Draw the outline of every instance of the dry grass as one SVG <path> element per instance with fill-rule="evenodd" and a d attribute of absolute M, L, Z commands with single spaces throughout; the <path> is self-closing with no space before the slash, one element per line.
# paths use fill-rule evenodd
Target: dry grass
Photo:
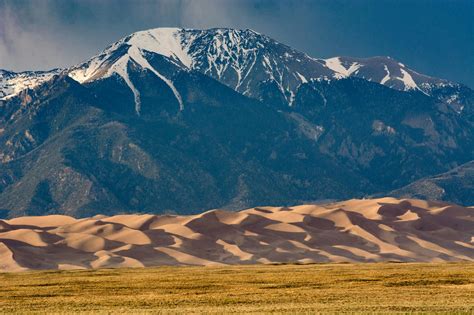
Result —
<path fill-rule="evenodd" d="M 112 269 L 104 270 L 35 272 L 0 274 L 0 313 L 52 313 L 89 312 L 114 313 L 158 313 L 162 312 L 197 313 L 265 312 L 290 313 L 392 312 L 411 313 L 474 313 L 474 263 L 416 264 L 378 263 L 374 264 L 269 265 L 216 267 L 167 267 L 136 269 Z"/>

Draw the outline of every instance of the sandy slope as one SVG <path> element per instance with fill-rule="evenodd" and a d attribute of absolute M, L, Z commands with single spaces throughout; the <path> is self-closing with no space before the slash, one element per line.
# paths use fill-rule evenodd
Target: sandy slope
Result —
<path fill-rule="evenodd" d="M 207 265 L 291 262 L 309 263 L 316 262 L 426 261 L 430 262 L 467 260 L 474 261 L 474 208 L 467 208 L 445 203 L 384 198 L 369 200 L 352 200 L 319 206 L 313 205 L 303 205 L 290 208 L 274 207 L 259 207 L 236 212 L 213 210 L 195 216 L 145 215 L 120 215 L 111 217 L 97 216 L 93 218 L 77 219 L 65 216 L 26 217 L 0 221 L 0 271 L 18 271 L 30 269 L 62 269 L 116 267 L 136 267 L 158 265 Z"/>

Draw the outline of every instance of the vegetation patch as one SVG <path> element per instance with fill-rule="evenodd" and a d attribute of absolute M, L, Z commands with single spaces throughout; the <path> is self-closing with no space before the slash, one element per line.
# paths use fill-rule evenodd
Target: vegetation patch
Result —
<path fill-rule="evenodd" d="M 46 313 L 150 313 L 323 313 L 419 313 L 472 314 L 474 310 L 474 263 L 435 263 L 431 264 L 413 263 L 375 263 L 368 264 L 259 265 L 214 267 L 168 267 L 47 272 L 0 273 L 0 313 L 19 313 L 23 314 Z"/>

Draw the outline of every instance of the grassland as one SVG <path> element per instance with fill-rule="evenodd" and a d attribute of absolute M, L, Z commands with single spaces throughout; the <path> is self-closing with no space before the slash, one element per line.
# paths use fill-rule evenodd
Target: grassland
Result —
<path fill-rule="evenodd" d="M 474 263 L 418 264 L 378 263 L 374 264 L 271 265 L 238 266 L 222 267 L 165 267 L 138 269 L 107 269 L 100 270 L 6 273 L 0 274 L 0 313 L 66 313 L 77 312 L 114 314 L 119 313 L 228 313 L 232 312 L 323 313 L 375 313 L 391 312 L 410 313 L 474 313 Z"/>

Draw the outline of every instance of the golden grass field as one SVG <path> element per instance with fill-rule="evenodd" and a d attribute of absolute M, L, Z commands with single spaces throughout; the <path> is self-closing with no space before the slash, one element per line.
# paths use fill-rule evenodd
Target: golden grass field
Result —
<path fill-rule="evenodd" d="M 41 271 L 17 273 L 0 273 L 0 313 L 69 313 L 73 312 L 100 313 L 209 313 L 253 312 L 260 313 L 274 312 L 279 313 L 365 313 L 399 312 L 404 313 L 474 313 L 474 263 L 369 263 L 361 264 L 266 265 L 215 267 L 168 267 L 125 269 L 107 269 L 80 271 Z"/>

